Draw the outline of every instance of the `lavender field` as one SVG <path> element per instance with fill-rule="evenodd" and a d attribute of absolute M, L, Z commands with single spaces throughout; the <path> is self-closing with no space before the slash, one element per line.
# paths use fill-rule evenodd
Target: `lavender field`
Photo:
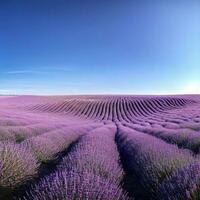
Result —
<path fill-rule="evenodd" d="M 99 96 L 83 96 L 0 96 L 0 200 L 196 200 L 200 199 L 200 96 L 196 95 L 168 96 L 105 96 Z"/>

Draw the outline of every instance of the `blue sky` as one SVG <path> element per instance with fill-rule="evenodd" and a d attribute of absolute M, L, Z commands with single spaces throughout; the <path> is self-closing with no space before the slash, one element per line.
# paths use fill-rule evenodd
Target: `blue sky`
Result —
<path fill-rule="evenodd" d="M 7 94 L 149 94 L 200 93 L 200 2 L 196 0 L 170 0 L 164 1 L 156 0 L 41 0 L 0 0 L 0 94 Z"/>

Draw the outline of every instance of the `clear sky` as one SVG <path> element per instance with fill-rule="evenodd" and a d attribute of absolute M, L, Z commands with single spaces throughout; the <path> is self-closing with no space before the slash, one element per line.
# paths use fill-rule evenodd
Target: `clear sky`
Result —
<path fill-rule="evenodd" d="M 0 0 L 0 94 L 143 94 L 188 93 L 200 93 L 200 0 L 195 0 Z"/>

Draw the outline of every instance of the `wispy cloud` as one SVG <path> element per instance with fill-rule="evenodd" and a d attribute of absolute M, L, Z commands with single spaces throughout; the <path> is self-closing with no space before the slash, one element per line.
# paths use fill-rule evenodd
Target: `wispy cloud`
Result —
<path fill-rule="evenodd" d="M 0 93 L 5 93 L 6 91 L 6 93 L 11 91 L 8 89 L 0 89 Z"/>
<path fill-rule="evenodd" d="M 34 70 L 36 71 L 32 70 L 14 70 L 12 71 L 8 71 L 4 73 L 9 74 L 28 74 L 41 73 L 41 71 Z"/>
<path fill-rule="evenodd" d="M 6 89 L 2 88 L 2 90 L 0 87 L 0 95 L 9 95 L 24 94 L 33 94 L 37 92 L 38 91 L 34 91 L 36 90 L 30 88 L 28 89 L 15 89 L 9 88 L 11 89 Z"/>
<path fill-rule="evenodd" d="M 49 67 L 44 67 L 40 69 L 26 70 L 21 69 L 23 70 L 18 69 L 20 70 L 13 70 L 7 71 L 4 73 L 9 74 L 40 74 L 59 71 L 67 72 L 74 71 L 70 68 L 69 70 L 69 68 L 59 67 L 47 68 Z"/>

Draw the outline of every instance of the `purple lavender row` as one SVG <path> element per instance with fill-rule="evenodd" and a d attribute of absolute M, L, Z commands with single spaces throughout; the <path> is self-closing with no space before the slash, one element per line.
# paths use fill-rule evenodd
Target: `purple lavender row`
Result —
<path fill-rule="evenodd" d="M 2 116 L 0 118 L 0 126 L 23 126 L 27 125 L 32 124 L 32 121 L 29 120 L 29 121 L 22 119 L 18 119 L 14 117 L 11 118 L 7 116 L 8 117 Z"/>
<path fill-rule="evenodd" d="M 19 143 L 26 139 L 36 136 L 40 135 L 48 131 L 51 131 L 59 128 L 66 127 L 74 126 L 78 125 L 79 127 L 82 123 L 83 126 L 87 124 L 89 124 L 88 125 L 92 123 L 91 121 L 76 120 L 71 118 L 60 116 L 54 116 L 49 114 L 45 114 L 29 113 L 25 113 L 21 111 L 15 110 L 10 111 L 9 112 L 3 111 L 3 116 L 1 116 L 0 121 L 0 141 L 10 141 Z"/>
<path fill-rule="evenodd" d="M 59 170 L 47 177 L 42 179 L 37 185 L 33 186 L 31 191 L 26 194 L 23 198 L 23 200 L 129 200 L 124 194 L 121 188 L 112 182 L 99 176 L 93 174 L 88 172 L 84 172 L 80 174 L 76 172 L 63 170 L 61 171 Z"/>
<path fill-rule="evenodd" d="M 95 174 L 103 177 L 108 178 L 115 182 L 119 183 L 123 176 L 123 171 L 119 164 L 120 164 L 119 160 L 119 156 L 115 142 L 115 137 L 116 129 L 115 125 L 106 125 L 92 131 L 88 134 L 82 137 L 79 142 L 72 150 L 68 156 L 63 158 L 63 160 L 58 168 L 61 169 L 73 170 L 82 171 L 89 171 Z"/>
<path fill-rule="evenodd" d="M 119 157 L 116 145 L 114 140 L 115 136 L 116 127 L 113 125 L 106 125 L 96 129 L 83 136 L 68 155 L 64 157 L 56 172 L 51 175 L 44 178 L 39 183 L 32 187 L 32 190 L 26 194 L 26 196 L 22 199 L 27 200 L 63 200 L 67 199 L 74 200 L 109 200 L 127 200 L 128 198 L 119 185 L 120 182 L 123 176 L 123 172 L 120 165 Z"/>
<path fill-rule="evenodd" d="M 168 178 L 160 185 L 159 190 L 160 199 L 165 200 L 196 200 L 200 199 L 200 162 L 195 162 L 191 164 L 190 165 L 178 170 Z"/>
<path fill-rule="evenodd" d="M 200 134 L 197 132 L 192 130 L 186 129 L 168 129 L 161 126 L 147 127 L 140 126 L 138 125 L 134 125 L 126 123 L 122 123 L 126 126 L 134 129 L 137 131 L 143 132 L 161 139 L 167 142 L 168 143 L 175 144 L 182 148 L 185 148 L 191 150 L 195 153 L 199 153 L 200 151 Z"/>
<path fill-rule="evenodd" d="M 0 146 L 0 161 L 1 165 L 0 172 L 0 187 L 3 191 L 3 188 L 12 189 L 33 177 L 37 172 L 38 165 L 37 160 L 32 153 L 28 149 L 23 146 L 20 146 L 16 144 L 12 143 L 4 142 L 3 144 L 1 141 Z"/>
<path fill-rule="evenodd" d="M 160 185 L 167 178 L 173 173 L 177 170 L 191 163 L 195 160 L 190 151 L 186 150 L 180 150 L 176 145 L 168 144 L 161 140 L 150 135 L 145 134 L 120 125 L 119 126 L 117 140 L 123 160 L 125 170 L 127 173 L 128 178 L 127 182 L 129 183 L 128 188 L 129 191 L 133 190 L 137 190 L 137 199 L 159 199 L 158 194 L 158 189 Z"/>
<path fill-rule="evenodd" d="M 71 143 L 75 141 L 83 134 L 92 129 L 96 128 L 99 124 L 95 124 L 88 126 L 89 125 L 82 126 L 84 125 L 77 126 L 79 125 L 58 129 L 54 130 L 35 137 L 28 139 L 21 143 L 21 145 L 25 146 L 33 152 L 33 153 L 40 162 L 46 162 L 50 160 L 55 159 L 56 154 L 57 154 L 67 148 Z"/>
<path fill-rule="evenodd" d="M 60 128 L 64 127 L 68 127 L 76 125 L 85 124 L 83 121 L 77 122 L 73 120 L 66 118 L 53 117 L 49 115 L 27 114 L 16 112 L 16 114 L 14 110 L 13 114 L 18 115 L 14 118 L 12 117 L 12 113 L 8 113 L 6 117 L 9 117 L 9 125 L 6 125 L 6 118 L 1 121 L 5 120 L 5 124 L 1 126 L 0 127 L 0 141 L 11 141 L 19 143 L 20 142 L 26 139 L 36 136 L 40 135 L 48 131 L 51 131 Z M 25 116 L 21 119 L 20 115 Z M 24 124 L 21 124 L 23 120 Z"/>
<path fill-rule="evenodd" d="M 48 123 L 45 123 L 41 124 L 36 124 L 25 126 L 4 126 L 0 126 L 0 141 L 10 141 L 19 143 L 20 142 L 31 137 L 37 136 L 49 131 L 57 129 L 63 127 L 62 123 L 61 125 L 60 125 Z"/>

